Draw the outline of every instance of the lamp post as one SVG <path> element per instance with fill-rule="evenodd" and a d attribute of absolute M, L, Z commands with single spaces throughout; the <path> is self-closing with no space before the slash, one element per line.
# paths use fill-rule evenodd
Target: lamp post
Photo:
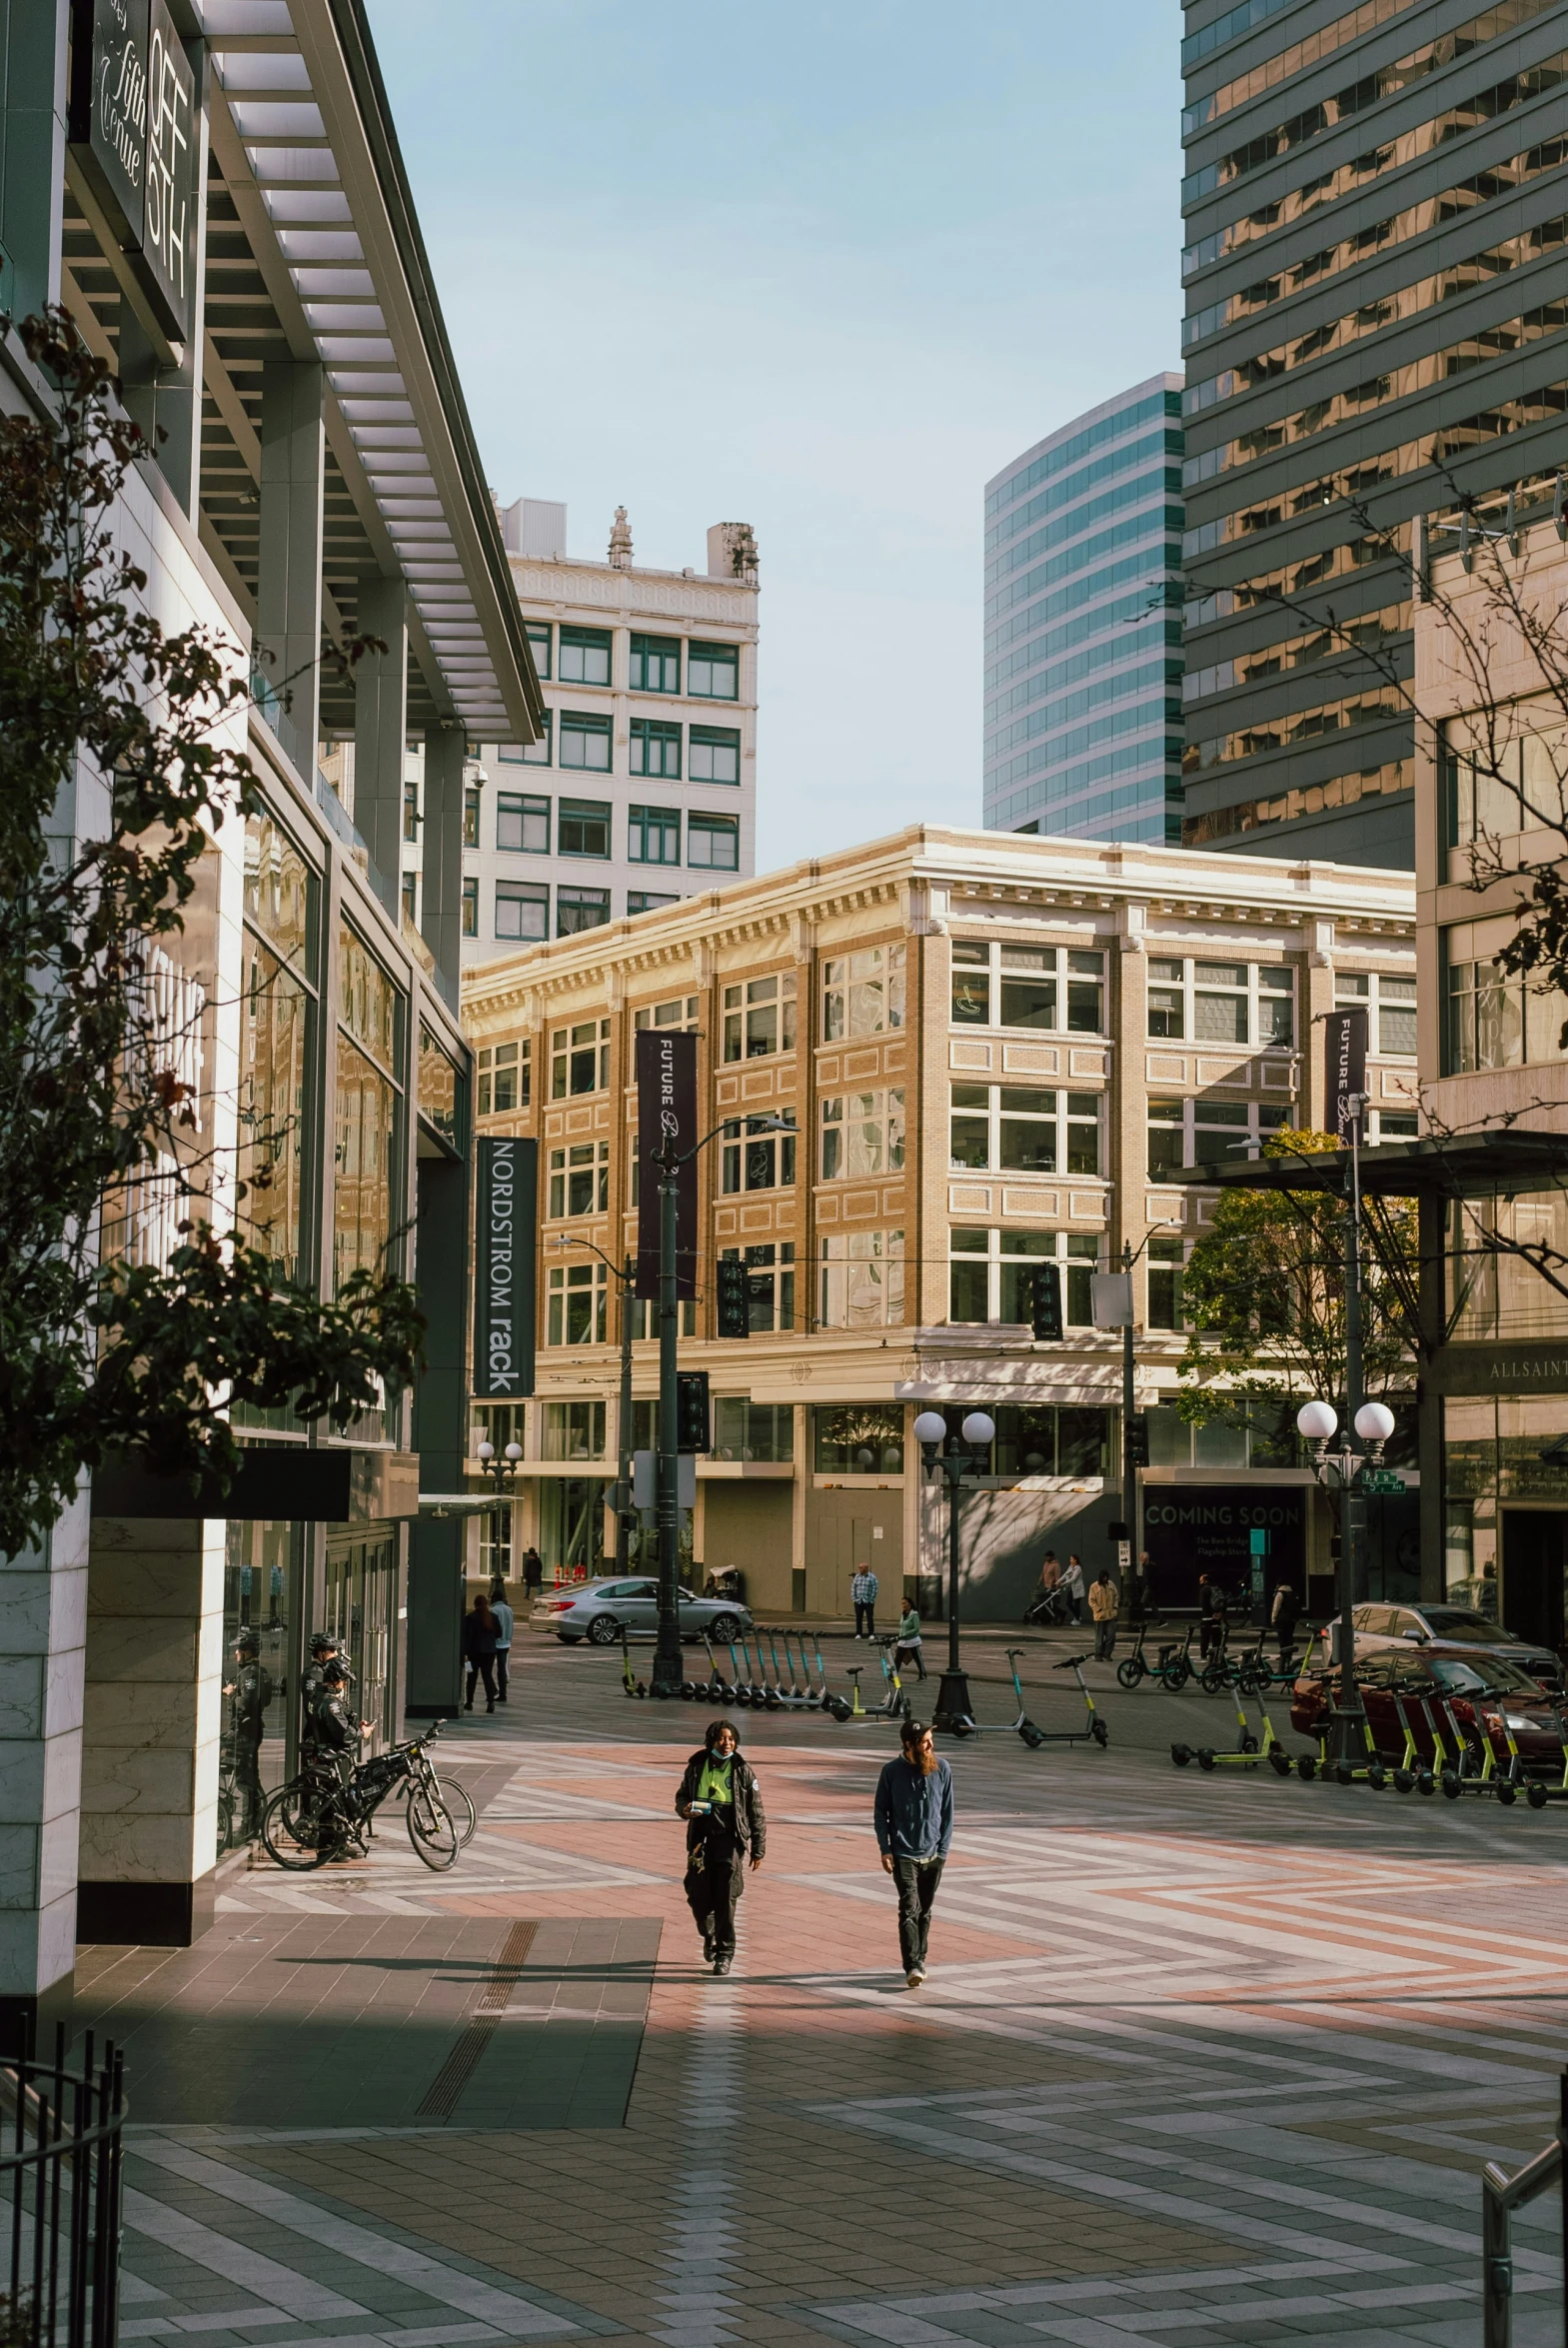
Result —
<path fill-rule="evenodd" d="M 941 1414 L 927 1410 L 915 1419 L 913 1433 L 920 1445 L 927 1479 L 940 1474 L 946 1482 L 948 1505 L 948 1656 L 938 1689 L 932 1724 L 964 1734 L 975 1727 L 959 1649 L 959 1494 L 962 1478 L 971 1468 L 978 1473 L 980 1459 L 995 1437 L 994 1421 L 983 1411 L 968 1412 L 961 1424 L 961 1441 L 944 1450 L 947 1428 Z"/>
<path fill-rule="evenodd" d="M 515 1524 L 513 1505 L 518 1467 L 524 1455 L 523 1446 L 514 1440 L 507 1444 L 503 1452 L 498 1452 L 496 1446 L 487 1439 L 480 1442 L 475 1452 L 483 1471 L 493 1484 L 498 1505 L 504 1501 L 508 1509 L 508 1532 L 507 1555 L 510 1562 L 513 1544 L 512 1535 Z"/>
<path fill-rule="evenodd" d="M 1133 1422 L 1135 1373 L 1132 1271 L 1158 1230 L 1182 1227 L 1179 1218 L 1165 1217 L 1151 1225 L 1136 1250 L 1124 1238 L 1119 1273 L 1095 1276 L 1093 1310 L 1096 1327 L 1122 1327 L 1122 1504 L 1128 1553 L 1126 1563 L 1130 1569 L 1131 1551 L 1137 1540 Z"/>
<path fill-rule="evenodd" d="M 1297 1428 L 1311 1448 L 1314 1470 L 1325 1489 L 1338 1491 L 1340 1508 L 1339 1695 L 1333 1716 L 1338 1749 L 1334 1758 L 1360 1762 L 1364 1749 L 1364 1713 L 1354 1675 L 1353 1627 L 1356 1569 L 1365 1518 L 1365 1496 L 1358 1484 L 1364 1466 L 1379 1464 L 1384 1444 L 1394 1430 L 1395 1417 L 1385 1404 L 1375 1401 L 1364 1403 L 1354 1412 L 1354 1431 L 1365 1449 L 1356 1449 L 1346 1428 L 1337 1452 L 1328 1448 L 1340 1426 L 1337 1414 L 1331 1404 L 1314 1398 L 1297 1412 Z"/>
<path fill-rule="evenodd" d="M 679 1698 L 683 1681 L 679 1617 L 679 1458 L 677 1341 L 679 1316 L 678 1281 L 679 1172 L 725 1130 L 721 1123 L 683 1153 L 673 1150 L 672 1138 L 647 1158 L 659 1176 L 660 1250 L 659 1293 L 660 1395 L 657 1455 L 657 1519 L 659 1578 L 657 1645 L 648 1685 L 651 1697 Z M 795 1133 L 796 1128 L 785 1118 L 746 1120 L 749 1133 Z"/>
<path fill-rule="evenodd" d="M 618 1427 L 618 1475 L 615 1489 L 616 1535 L 616 1571 L 623 1576 L 630 1567 L 630 1531 L 634 1513 L 632 1483 L 632 1316 L 636 1266 L 629 1254 L 619 1268 L 597 1243 L 569 1234 L 558 1234 L 552 1243 L 558 1251 L 581 1245 L 600 1257 L 619 1286 L 621 1313 L 620 1401 Z"/>

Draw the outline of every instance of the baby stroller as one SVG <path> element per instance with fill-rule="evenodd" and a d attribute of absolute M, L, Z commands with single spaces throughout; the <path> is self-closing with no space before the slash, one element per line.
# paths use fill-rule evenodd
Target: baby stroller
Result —
<path fill-rule="evenodd" d="M 1059 1584 L 1051 1589 L 1037 1593 L 1023 1619 L 1026 1626 L 1041 1627 L 1061 1626 L 1070 1623 L 1072 1618 L 1069 1598 L 1064 1587 Z"/>

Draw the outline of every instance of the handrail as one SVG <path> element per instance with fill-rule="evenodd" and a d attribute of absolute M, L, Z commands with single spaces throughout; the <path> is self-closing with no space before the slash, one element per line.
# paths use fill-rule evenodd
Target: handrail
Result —
<path fill-rule="evenodd" d="M 1565 2069 L 1560 2081 L 1560 2135 L 1511 2176 L 1496 2162 L 1485 2162 L 1482 2172 L 1483 2348 L 1510 2348 L 1512 2334 L 1513 2266 L 1510 2235 L 1510 2215 L 1559 2182 L 1564 2173 L 1564 2145 L 1568 2140 L 1568 2073 Z M 1565 2260 L 1564 2335 L 1568 2341 L 1568 2192 L 1564 2193 L 1564 2233 Z"/>

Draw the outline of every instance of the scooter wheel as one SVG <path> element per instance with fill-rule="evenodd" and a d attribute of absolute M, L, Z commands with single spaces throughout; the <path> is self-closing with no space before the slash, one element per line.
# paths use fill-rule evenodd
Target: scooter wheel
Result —
<path fill-rule="evenodd" d="M 1287 1778 L 1291 1772 L 1291 1762 L 1287 1753 L 1275 1748 L 1268 1755 L 1269 1761 L 1276 1774 L 1282 1778 Z"/>
<path fill-rule="evenodd" d="M 1216 1758 L 1214 1752 L 1209 1748 L 1198 1748 L 1196 1756 L 1200 1769 L 1210 1772 L 1214 1770 L 1216 1765 Z"/>
<path fill-rule="evenodd" d="M 734 1694 L 734 1701 L 741 1706 L 751 1706 L 751 1695 L 749 1690 L 743 1687 L 738 1687 Z"/>
<path fill-rule="evenodd" d="M 781 1700 L 776 1690 L 770 1689 L 764 1699 L 764 1707 L 770 1711 L 777 1711 L 781 1706 Z"/>
<path fill-rule="evenodd" d="M 1515 1786 L 1505 1782 L 1499 1782 L 1496 1788 L 1496 1796 L 1501 1806 L 1512 1806 L 1517 1798 Z"/>
<path fill-rule="evenodd" d="M 1184 1663 L 1172 1664 L 1166 1684 L 1171 1692 L 1179 1692 L 1185 1685 L 1191 1674 L 1191 1666 Z"/>
<path fill-rule="evenodd" d="M 1532 1808 L 1541 1809 L 1547 1807 L 1548 1795 L 1545 1786 L 1533 1782 L 1526 1788 L 1526 1800 Z"/>
<path fill-rule="evenodd" d="M 1312 1782 L 1317 1773 L 1317 1763 L 1315 1757 L 1311 1755 L 1298 1756 L 1295 1766 L 1298 1777 L 1304 1783 Z"/>
<path fill-rule="evenodd" d="M 951 1732 L 960 1737 L 967 1737 L 971 1732 L 972 1724 L 966 1720 L 955 1717 L 950 1724 Z"/>
<path fill-rule="evenodd" d="M 1044 1741 L 1042 1733 L 1032 1726 L 1024 1725 L 1018 1731 L 1020 1738 L 1028 1749 L 1039 1749 Z"/>
<path fill-rule="evenodd" d="M 1200 1676 L 1199 1683 L 1204 1692 L 1214 1695 L 1221 1693 L 1225 1685 L 1224 1677 L 1217 1675 L 1206 1669 Z"/>
<path fill-rule="evenodd" d="M 1372 1790 L 1383 1790 L 1387 1783 L 1387 1775 L 1381 1764 L 1374 1762 L 1367 1767 L 1366 1782 Z"/>
<path fill-rule="evenodd" d="M 1170 1750 L 1172 1762 L 1177 1766 L 1185 1767 L 1193 1757 L 1192 1748 L 1183 1743 L 1172 1743 Z"/>
<path fill-rule="evenodd" d="M 1405 1795 L 1412 1790 L 1415 1780 L 1409 1771 L 1401 1766 L 1392 1771 L 1391 1781 L 1395 1791 Z"/>
<path fill-rule="evenodd" d="M 1462 1782 L 1455 1772 L 1445 1769 L 1442 1773 L 1440 1781 L 1443 1795 L 1450 1799 L 1458 1799 L 1462 1791 Z"/>
<path fill-rule="evenodd" d="M 1353 1783 L 1353 1772 L 1349 1764 L 1341 1762 L 1334 1765 L 1334 1776 L 1337 1783 L 1341 1786 L 1347 1787 Z"/>
<path fill-rule="evenodd" d="M 1239 1748 L 1243 1753 L 1254 1754 L 1259 1750 L 1258 1739 L 1248 1730 L 1242 1734 Z"/>
<path fill-rule="evenodd" d="M 1096 1717 L 1092 1725 L 1091 1732 L 1097 1744 L 1103 1749 L 1108 1745 L 1108 1728 L 1104 1722 Z"/>
<path fill-rule="evenodd" d="M 1424 1769 L 1416 1775 L 1416 1789 L 1422 1796 L 1429 1797 L 1436 1791 L 1436 1782 L 1430 1769 Z"/>
<path fill-rule="evenodd" d="M 1143 1665 L 1129 1657 L 1116 1667 L 1116 1676 L 1118 1684 L 1125 1690 L 1129 1691 L 1135 1688 L 1143 1676 Z"/>
<path fill-rule="evenodd" d="M 848 1720 L 851 1716 L 851 1706 L 843 1698 L 833 1697 L 826 1700 L 826 1707 L 833 1719 L 840 1723 Z"/>

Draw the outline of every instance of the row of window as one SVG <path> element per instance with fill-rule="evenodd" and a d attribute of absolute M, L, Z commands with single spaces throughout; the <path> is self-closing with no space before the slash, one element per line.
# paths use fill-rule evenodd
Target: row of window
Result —
<path fill-rule="evenodd" d="M 903 1321 L 903 1233 L 901 1229 L 829 1234 L 818 1243 L 816 1300 L 818 1328 L 855 1328 L 896 1325 Z M 608 1340 L 609 1300 L 607 1266 L 597 1258 L 589 1262 L 554 1265 L 549 1268 L 546 1296 L 546 1344 L 552 1346 L 605 1344 Z M 771 1311 L 775 1326 L 792 1327 L 795 1307 L 793 1248 L 785 1245 L 746 1252 L 766 1257 L 754 1267 L 758 1312 Z M 654 1333 L 651 1309 L 634 1322 L 634 1335 Z"/>
<path fill-rule="evenodd" d="M 686 780 L 737 787 L 741 780 L 741 735 L 738 729 L 633 718 L 630 724 L 630 773 L 681 781 L 684 743 Z M 568 711 L 546 711 L 542 738 L 532 746 L 500 749 L 499 762 L 610 774 L 614 769 L 613 719 L 608 716 Z"/>
<path fill-rule="evenodd" d="M 686 669 L 685 693 L 690 697 L 727 701 L 739 700 L 739 647 L 633 632 L 630 642 L 629 690 L 636 692 L 679 695 L 683 692 L 682 669 Z M 612 684 L 613 634 L 610 630 L 530 620 L 526 625 L 537 672 L 542 680 L 609 688 Z"/>
<path fill-rule="evenodd" d="M 551 886 L 502 880 L 495 884 L 493 905 L 494 935 L 498 940 L 520 943 L 542 942 L 551 938 Z M 560 884 L 554 889 L 556 938 L 567 938 L 609 923 L 612 918 L 612 892 L 606 889 Z M 464 881 L 461 904 L 461 935 L 472 938 L 480 935 L 480 883 L 476 877 Z M 630 918 L 680 902 L 676 894 L 628 891 L 625 911 Z M 403 903 L 411 923 L 414 919 L 418 880 L 413 874 L 404 876 Z"/>

